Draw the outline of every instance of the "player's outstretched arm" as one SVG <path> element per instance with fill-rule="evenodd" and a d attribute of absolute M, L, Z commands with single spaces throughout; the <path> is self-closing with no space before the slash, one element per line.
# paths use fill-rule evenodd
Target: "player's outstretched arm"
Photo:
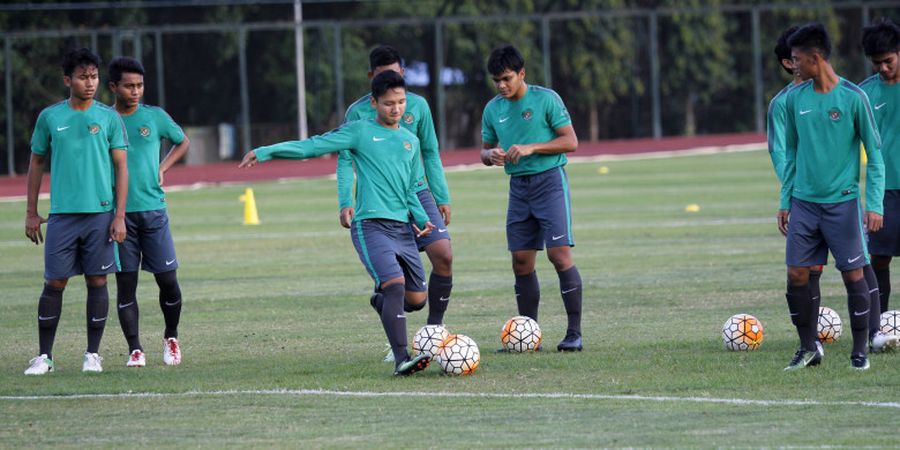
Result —
<path fill-rule="evenodd" d="M 45 156 L 32 153 L 29 166 L 27 178 L 27 196 L 25 226 L 25 234 L 36 246 L 43 242 L 43 237 L 41 229 L 41 224 L 46 223 L 46 219 L 38 214 L 37 210 L 38 198 L 43 178 Z"/>
<path fill-rule="evenodd" d="M 244 155 L 241 162 L 239 164 L 239 168 L 248 168 L 253 166 L 259 163 L 255 150 L 251 150 L 251 151 Z"/>
<path fill-rule="evenodd" d="M 120 148 L 111 150 L 111 156 L 115 170 L 115 176 L 116 206 L 114 219 L 110 227 L 110 240 L 122 243 L 126 236 L 126 229 L 125 218 L 128 190 L 128 179 L 129 177 L 127 159 L 127 150 L 123 148 Z"/>

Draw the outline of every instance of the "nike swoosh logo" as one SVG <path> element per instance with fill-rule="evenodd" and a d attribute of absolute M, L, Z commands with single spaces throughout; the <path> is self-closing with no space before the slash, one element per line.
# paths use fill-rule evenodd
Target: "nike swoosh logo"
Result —
<path fill-rule="evenodd" d="M 38 319 L 40 320 L 38 321 L 42 321 L 51 320 L 56 318 L 59 316 L 53 316 L 47 317 L 41 316 L 39 315 Z"/>
<path fill-rule="evenodd" d="M 853 312 L 854 316 L 861 316 L 866 314 L 869 313 L 869 309 L 866 310 L 861 312 Z"/>
<path fill-rule="evenodd" d="M 181 299 L 178 300 L 174 302 L 167 302 L 169 301 L 164 302 L 166 306 L 174 306 L 179 304 L 180 302 L 181 304 Z"/>
<path fill-rule="evenodd" d="M 574 291 L 578 289 L 578 287 L 577 287 L 566 290 L 561 291 L 562 294 L 566 294 Z"/>
<path fill-rule="evenodd" d="M 801 115 L 803 115 L 807 114 L 812 111 L 811 109 L 809 110 L 802 110 L 798 113 Z"/>
<path fill-rule="evenodd" d="M 853 263 L 858 260 L 863 256 L 861 255 L 851 259 L 848 259 L 848 263 Z"/>
<path fill-rule="evenodd" d="M 397 315 L 396 317 L 399 319 L 404 319 L 405 321 L 406 317 L 405 315 Z"/>
<path fill-rule="evenodd" d="M 797 316 L 800 314 L 798 313 L 790 313 L 790 316 Z"/>
<path fill-rule="evenodd" d="M 875 110 L 879 110 L 880 109 L 886 105 L 886 103 L 882 103 L 880 104 L 875 106 L 874 108 Z"/>
<path fill-rule="evenodd" d="M 563 235 L 555 236 L 552 237 L 552 240 L 556 240 L 560 239 L 566 235 L 564 233 Z"/>
<path fill-rule="evenodd" d="M 126 304 L 122 304 L 118 305 L 118 309 L 123 309 L 128 307 L 129 306 L 133 305 L 135 302 L 133 301 L 131 302 Z"/>
<path fill-rule="evenodd" d="M 57 130 L 58 132 L 63 131 L 69 128 L 70 128 L 70 126 L 67 126 L 63 127 L 57 127 Z"/>
<path fill-rule="evenodd" d="M 443 302 L 447 302 L 451 299 L 448 297 L 440 297 L 439 300 Z"/>
<path fill-rule="evenodd" d="M 97 319 L 99 318 L 96 318 L 92 317 L 91 320 L 93 322 L 102 322 L 106 320 L 107 318 L 105 317 Z"/>
<path fill-rule="evenodd" d="M 447 231 L 447 229 L 445 228 L 443 229 L 437 229 L 437 232 L 442 233 Z"/>
<path fill-rule="evenodd" d="M 376 142 L 384 141 L 387 138 L 383 138 L 373 137 L 373 141 Z"/>
<path fill-rule="evenodd" d="M 168 260 L 165 261 L 165 265 L 168 266 L 172 264 L 177 260 L 174 259 L 170 261 Z"/>
<path fill-rule="evenodd" d="M 499 119 L 499 123 L 503 123 L 509 119 L 509 117 L 507 117 Z"/>
<path fill-rule="evenodd" d="M 101 270 L 106 270 L 111 267 L 114 263 L 110 263 L 109 265 L 103 265 L 101 266 Z"/>

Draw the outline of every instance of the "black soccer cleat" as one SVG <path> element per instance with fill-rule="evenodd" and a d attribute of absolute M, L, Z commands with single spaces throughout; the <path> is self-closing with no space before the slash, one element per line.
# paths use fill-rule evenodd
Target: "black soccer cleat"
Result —
<path fill-rule="evenodd" d="M 408 376 L 427 368 L 431 361 L 431 357 L 423 353 L 418 355 L 413 358 L 409 358 L 397 364 L 394 372 L 394 376 Z"/>
<path fill-rule="evenodd" d="M 850 360 L 851 358 L 851 368 L 862 371 L 869 369 L 870 365 L 868 358 L 865 354 L 852 354 Z"/>
<path fill-rule="evenodd" d="M 818 366 L 822 361 L 824 357 L 824 349 L 822 344 L 818 340 L 815 342 L 816 346 L 816 354 L 813 358 L 809 363 L 808 366 Z"/>
<path fill-rule="evenodd" d="M 583 348 L 582 343 L 582 339 L 580 333 L 568 332 L 566 336 L 557 346 L 557 350 L 560 352 L 567 352 L 582 351 Z"/>
<path fill-rule="evenodd" d="M 801 347 L 801 348 L 797 350 L 789 363 L 784 369 L 784 371 L 791 371 L 801 369 L 814 364 L 811 363 L 818 358 L 821 363 L 821 358 L 818 351 L 808 351 Z"/>

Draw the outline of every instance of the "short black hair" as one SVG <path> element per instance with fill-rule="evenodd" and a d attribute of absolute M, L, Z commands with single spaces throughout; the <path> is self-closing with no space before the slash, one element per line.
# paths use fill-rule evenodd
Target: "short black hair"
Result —
<path fill-rule="evenodd" d="M 145 74 L 144 68 L 140 61 L 130 57 L 117 57 L 111 61 L 108 69 L 109 77 L 109 81 L 117 83 L 121 80 L 123 73 L 136 73 L 141 75 Z"/>
<path fill-rule="evenodd" d="M 491 53 L 487 62 L 488 71 L 493 75 L 499 75 L 508 70 L 519 73 L 524 67 L 524 59 L 519 51 L 513 45 L 505 45 L 494 49 Z"/>
<path fill-rule="evenodd" d="M 389 70 L 380 73 L 373 78 L 371 83 L 372 95 L 376 100 L 385 94 L 389 89 L 400 88 L 406 89 L 406 84 L 404 78 L 397 72 Z"/>
<path fill-rule="evenodd" d="M 100 67 L 101 61 L 100 57 L 87 48 L 81 48 L 79 49 L 70 51 L 64 55 L 61 65 L 64 76 L 71 76 L 77 66 L 94 66 L 99 69 Z"/>
<path fill-rule="evenodd" d="M 788 40 L 792 34 L 798 30 L 800 27 L 795 25 L 785 30 L 778 39 L 775 47 L 774 52 L 778 60 L 778 65 L 791 75 L 793 72 L 782 65 L 782 60 L 786 59 L 790 60 L 792 58 L 790 46 L 788 44 Z"/>
<path fill-rule="evenodd" d="M 866 56 L 871 56 L 900 51 L 900 28 L 889 19 L 885 18 L 881 18 L 869 26 L 865 27 L 863 31 L 862 44 L 864 52 Z"/>
<path fill-rule="evenodd" d="M 403 68 L 403 60 L 398 50 L 389 45 L 381 45 L 371 50 L 369 54 L 369 70 L 373 71 L 378 67 L 386 66 L 397 63 Z"/>
<path fill-rule="evenodd" d="M 830 57 L 832 47 L 831 40 L 824 26 L 820 23 L 811 23 L 801 27 L 788 38 L 788 45 L 792 48 L 798 48 L 805 51 L 817 50 L 827 61 Z"/>

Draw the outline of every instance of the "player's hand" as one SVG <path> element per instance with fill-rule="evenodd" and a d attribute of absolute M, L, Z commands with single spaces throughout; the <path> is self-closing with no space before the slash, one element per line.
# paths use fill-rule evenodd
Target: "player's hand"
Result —
<path fill-rule="evenodd" d="M 448 203 L 443 205 L 438 205 L 438 209 L 444 221 L 445 225 L 449 225 L 451 220 L 451 207 Z"/>
<path fill-rule="evenodd" d="M 350 207 L 345 207 L 340 210 L 339 219 L 341 225 L 345 228 L 349 229 L 353 220 L 355 214 L 354 212 L 354 208 Z"/>
<path fill-rule="evenodd" d="M 256 155 L 255 150 L 251 150 L 251 151 L 244 155 L 243 159 L 239 165 L 239 168 L 248 168 L 253 166 L 259 163 Z"/>
<path fill-rule="evenodd" d="M 158 172 L 158 181 L 160 186 L 163 186 L 164 182 L 164 173 L 165 173 L 161 168 Z"/>
<path fill-rule="evenodd" d="M 502 148 L 497 147 L 490 149 L 486 149 L 489 153 L 489 160 L 492 165 L 499 166 L 503 166 L 506 160 L 507 154 Z"/>
<path fill-rule="evenodd" d="M 41 225 L 47 222 L 47 220 L 38 214 L 26 214 L 25 227 L 25 234 L 35 245 L 39 245 L 44 240 L 41 229 Z"/>
<path fill-rule="evenodd" d="M 866 212 L 864 218 L 864 224 L 866 227 L 868 232 L 873 233 L 879 231 L 883 226 L 883 216 L 879 214 L 872 212 Z"/>
<path fill-rule="evenodd" d="M 414 222 L 412 226 L 417 238 L 425 237 L 429 235 L 435 228 L 433 224 L 429 221 L 425 223 L 425 229 L 419 229 Z"/>
<path fill-rule="evenodd" d="M 790 210 L 782 209 L 778 211 L 777 218 L 778 227 L 780 232 L 785 236 L 787 236 Z"/>
<path fill-rule="evenodd" d="M 518 163 L 522 157 L 528 156 L 534 153 L 534 148 L 530 145 L 521 145 L 517 144 L 510 147 L 507 153 L 506 158 L 510 163 L 514 164 L 518 164 Z"/>
<path fill-rule="evenodd" d="M 122 243 L 126 236 L 126 228 L 125 221 L 124 217 L 118 217 L 118 216 L 114 218 L 110 227 L 110 241 L 114 241 L 118 243 Z"/>

